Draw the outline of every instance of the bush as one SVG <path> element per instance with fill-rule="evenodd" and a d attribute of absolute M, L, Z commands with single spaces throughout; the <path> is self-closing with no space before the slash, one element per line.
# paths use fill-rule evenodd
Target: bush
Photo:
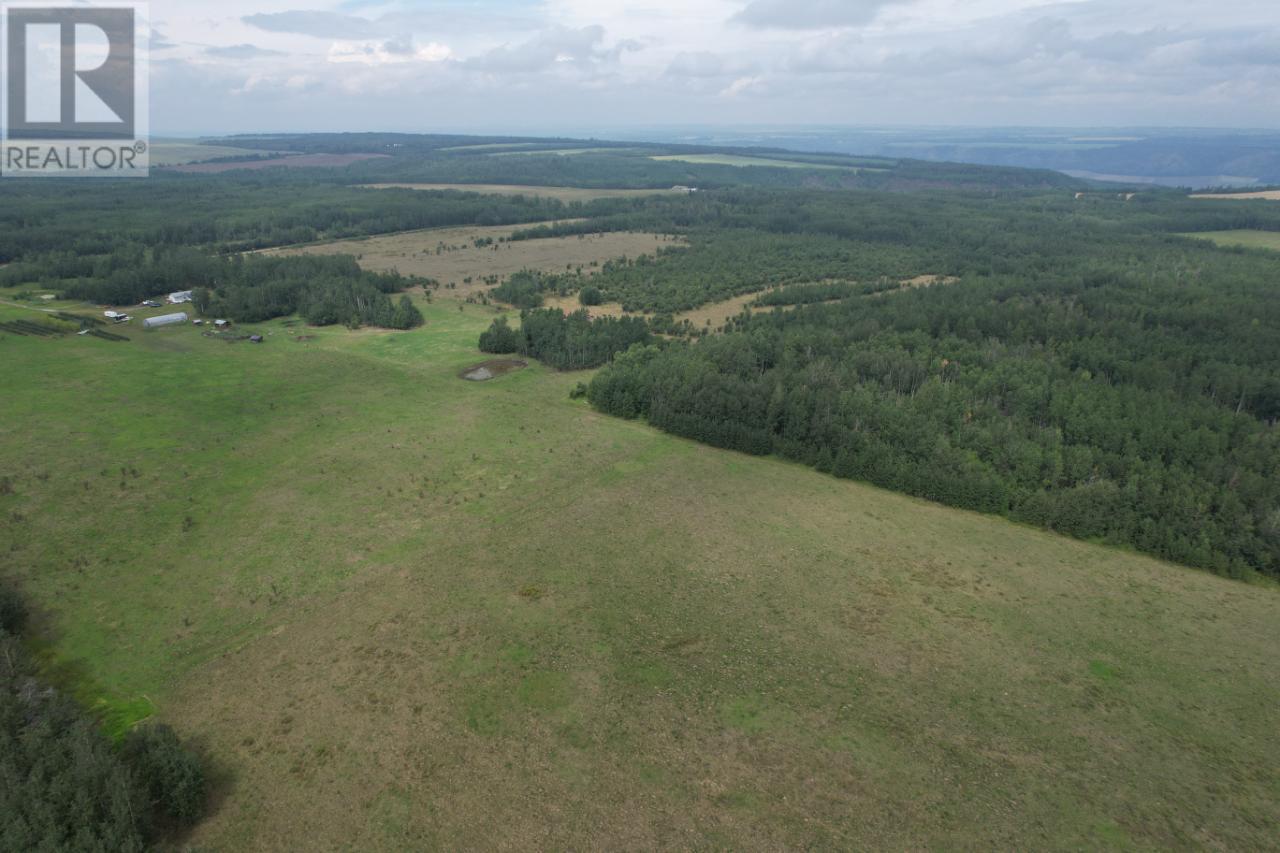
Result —
<path fill-rule="evenodd" d="M 491 294 L 494 299 L 522 309 L 539 308 L 543 303 L 542 293 L 547 287 L 547 283 L 537 272 L 523 271 L 514 274 L 505 282 L 492 290 Z"/>
<path fill-rule="evenodd" d="M 167 725 L 160 724 L 136 728 L 127 735 L 123 745 L 123 758 L 136 774 L 155 812 L 159 815 L 186 824 L 193 823 L 203 815 L 207 794 L 205 774 L 200 760 L 183 746 L 174 731 Z"/>
<path fill-rule="evenodd" d="M 496 319 L 488 330 L 480 336 L 479 349 L 483 352 L 493 354 L 507 354 L 519 352 L 522 341 L 521 336 L 510 327 L 507 317 L 503 316 Z"/>
<path fill-rule="evenodd" d="M 582 288 L 579 294 L 579 300 L 581 305 L 586 306 L 600 306 L 603 302 L 603 292 L 597 287 L 590 285 Z"/>

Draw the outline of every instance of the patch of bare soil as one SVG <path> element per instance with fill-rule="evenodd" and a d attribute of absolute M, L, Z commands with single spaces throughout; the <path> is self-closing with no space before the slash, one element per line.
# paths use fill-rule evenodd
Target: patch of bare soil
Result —
<path fill-rule="evenodd" d="M 466 368 L 459 375 L 463 380 L 475 382 L 484 382 L 526 368 L 529 364 L 524 361 L 512 359 L 496 359 Z"/>

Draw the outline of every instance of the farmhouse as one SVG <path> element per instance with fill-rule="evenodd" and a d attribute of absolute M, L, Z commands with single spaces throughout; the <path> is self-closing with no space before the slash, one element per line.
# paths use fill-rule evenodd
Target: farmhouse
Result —
<path fill-rule="evenodd" d="M 168 297 L 169 304 L 179 304 L 188 303 L 193 301 L 193 291 L 187 290 L 189 291 L 184 291 L 171 293 Z"/>

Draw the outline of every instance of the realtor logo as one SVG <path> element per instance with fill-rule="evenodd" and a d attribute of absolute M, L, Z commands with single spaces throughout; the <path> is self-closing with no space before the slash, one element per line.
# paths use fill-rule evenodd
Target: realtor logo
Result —
<path fill-rule="evenodd" d="M 76 6 L 31 0 L 13 0 L 0 6 L 5 57 L 3 65 L 3 147 L 0 151 L 0 171 L 7 177 L 58 176 L 145 176 L 148 170 L 146 48 L 148 22 L 146 3 L 106 2 Z"/>

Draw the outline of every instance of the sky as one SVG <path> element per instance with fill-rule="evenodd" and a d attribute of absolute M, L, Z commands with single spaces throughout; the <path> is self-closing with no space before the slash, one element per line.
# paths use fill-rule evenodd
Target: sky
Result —
<path fill-rule="evenodd" d="M 611 130 L 666 127 L 777 127 L 925 125 L 1100 127 L 1280 127 L 1280 2 L 1230 0 L 723 0 L 234 0 L 151 0 L 151 128 L 161 134 L 361 130 L 602 135 Z"/>

